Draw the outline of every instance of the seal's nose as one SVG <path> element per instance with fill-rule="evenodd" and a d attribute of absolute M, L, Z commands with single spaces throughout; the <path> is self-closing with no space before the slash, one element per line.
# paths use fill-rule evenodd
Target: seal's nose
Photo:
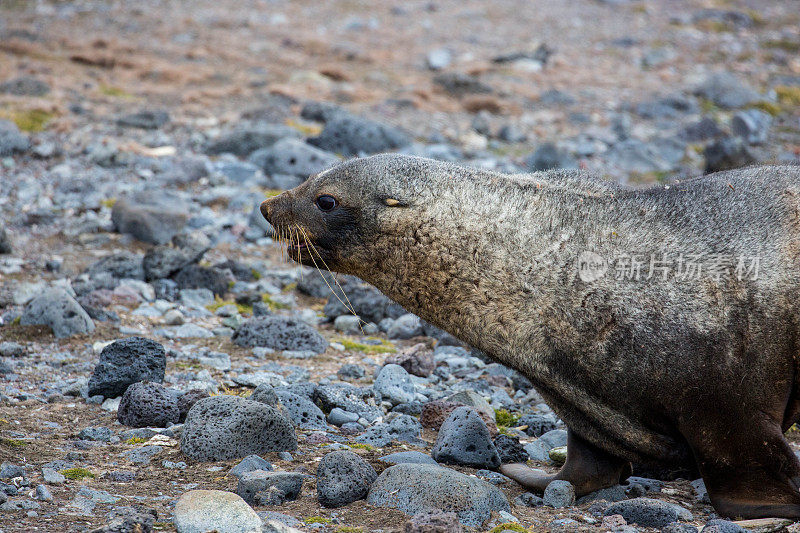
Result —
<path fill-rule="evenodd" d="M 261 213 L 264 218 L 271 224 L 273 223 L 270 219 L 270 204 L 273 199 L 267 199 L 261 203 L 260 208 Z"/>

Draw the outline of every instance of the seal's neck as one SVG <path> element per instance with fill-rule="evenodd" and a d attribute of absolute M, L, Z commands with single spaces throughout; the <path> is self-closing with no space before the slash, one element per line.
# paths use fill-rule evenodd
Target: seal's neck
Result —
<path fill-rule="evenodd" d="M 468 187 L 443 187 L 436 200 L 410 211 L 403 230 L 382 233 L 373 251 L 375 259 L 370 267 L 356 274 L 370 282 L 409 311 L 502 361 L 513 365 L 512 352 L 534 348 L 531 343 L 541 342 L 535 315 L 541 291 L 546 290 L 566 266 L 553 252 L 574 234 L 573 217 L 563 217 L 557 205 L 546 191 L 529 184 L 492 182 Z"/>

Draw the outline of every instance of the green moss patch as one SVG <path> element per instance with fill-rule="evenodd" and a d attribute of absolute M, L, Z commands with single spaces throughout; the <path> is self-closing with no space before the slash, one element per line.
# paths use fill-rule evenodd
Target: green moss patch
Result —
<path fill-rule="evenodd" d="M 77 467 L 63 470 L 59 472 L 66 478 L 72 480 L 81 480 L 87 478 L 95 478 L 94 474 L 86 468 Z"/>

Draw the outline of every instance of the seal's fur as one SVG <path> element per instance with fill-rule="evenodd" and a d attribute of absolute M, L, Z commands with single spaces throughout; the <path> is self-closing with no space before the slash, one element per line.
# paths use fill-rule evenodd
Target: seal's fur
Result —
<path fill-rule="evenodd" d="M 713 502 L 722 514 L 746 516 L 800 516 L 800 464 L 782 435 L 800 415 L 797 366 L 800 308 L 800 167 L 777 166 L 734 170 L 667 186 L 630 190 L 570 171 L 506 175 L 408 156 L 383 155 L 349 161 L 264 204 L 262 211 L 274 225 L 300 224 L 318 245 L 331 269 L 362 277 L 410 311 L 525 374 L 573 433 L 595 451 L 620 460 L 677 467 L 695 463 L 706 481 Z M 673 274 L 657 268 L 647 280 L 650 264 L 643 263 L 639 280 L 617 279 L 619 259 L 635 257 L 662 266 L 673 259 Z M 338 214 L 315 213 L 313 201 L 321 193 L 339 198 Z M 599 262 L 588 280 L 579 275 L 579 259 L 588 252 L 606 262 L 606 273 Z M 678 259 L 701 268 L 699 275 L 675 276 Z M 386 207 L 386 198 L 399 200 L 398 207 Z"/>

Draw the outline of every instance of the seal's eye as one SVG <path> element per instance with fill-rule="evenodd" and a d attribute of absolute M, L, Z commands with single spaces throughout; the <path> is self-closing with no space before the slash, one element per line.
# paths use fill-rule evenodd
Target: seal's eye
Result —
<path fill-rule="evenodd" d="M 316 198 L 316 203 L 319 209 L 325 212 L 333 210 L 338 204 L 337 200 L 333 196 L 327 195 L 322 195 Z"/>

